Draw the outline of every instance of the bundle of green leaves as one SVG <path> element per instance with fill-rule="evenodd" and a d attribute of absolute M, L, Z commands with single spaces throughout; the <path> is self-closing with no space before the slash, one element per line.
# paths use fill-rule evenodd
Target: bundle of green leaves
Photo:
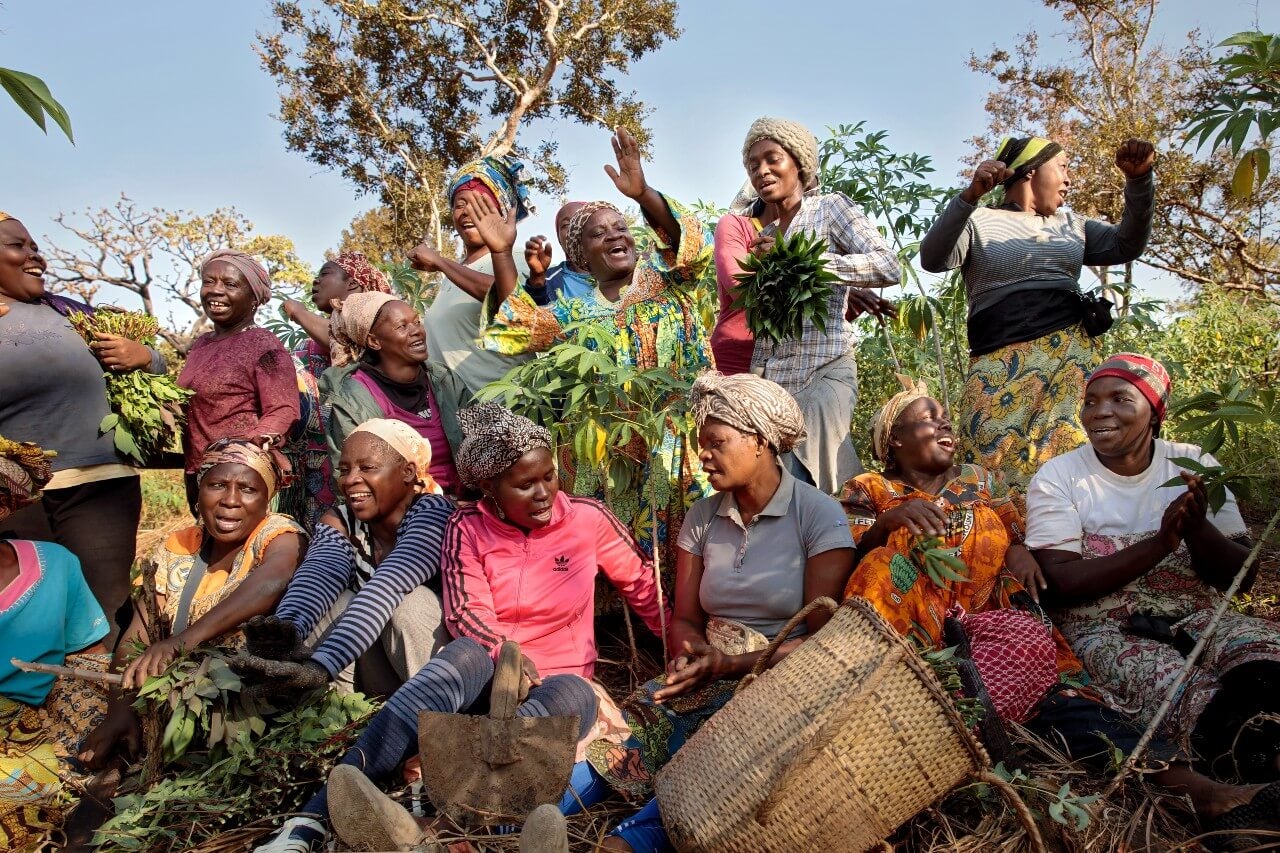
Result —
<path fill-rule="evenodd" d="M 941 588 L 947 588 L 947 582 L 965 583 L 969 581 L 967 566 L 954 549 L 943 548 L 943 539 L 935 536 L 918 536 L 912 544 L 911 557 L 917 566 L 924 571 L 933 583 Z"/>
<path fill-rule="evenodd" d="M 792 236 L 778 236 L 771 250 L 759 256 L 748 255 L 740 262 L 744 271 L 736 276 L 738 287 L 733 307 L 744 309 L 748 327 L 756 338 L 774 343 L 800 337 L 807 319 L 820 331 L 824 332 L 828 315 L 827 301 L 832 294 L 836 275 L 828 270 L 823 255 L 827 250 L 826 240 L 798 232 Z"/>
<path fill-rule="evenodd" d="M 920 655 L 931 667 L 938 680 L 950 698 L 954 707 L 961 717 L 965 727 L 971 729 L 982 721 L 985 712 L 980 700 L 965 696 L 956 656 L 957 648 L 953 646 L 938 650 L 921 650 Z"/>
<path fill-rule="evenodd" d="M 101 422 L 99 428 L 103 434 L 112 431 L 116 450 L 139 461 L 179 447 L 185 414 L 182 407 L 193 393 L 178 386 L 173 377 L 139 370 L 122 373 L 104 372 L 111 411 Z M 79 312 L 69 315 L 71 324 L 87 343 L 93 343 L 99 334 L 117 335 L 154 348 L 159 325 L 155 317 L 143 313 L 101 308 L 91 314 Z"/>

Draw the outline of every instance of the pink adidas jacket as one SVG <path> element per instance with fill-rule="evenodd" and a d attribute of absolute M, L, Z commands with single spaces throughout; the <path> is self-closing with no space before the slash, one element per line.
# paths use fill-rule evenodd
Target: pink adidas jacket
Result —
<path fill-rule="evenodd" d="M 565 673 L 592 678 L 597 654 L 594 632 L 594 591 L 597 572 L 603 572 L 654 634 L 661 632 L 657 594 L 651 563 L 644 557 L 630 533 L 597 499 L 570 496 L 562 491 L 556 495 L 550 524 L 528 534 L 497 517 L 485 502 L 455 511 L 447 526 L 442 561 L 446 625 L 454 637 L 468 636 L 485 646 L 495 657 L 502 641 L 515 640 L 543 676 Z"/>

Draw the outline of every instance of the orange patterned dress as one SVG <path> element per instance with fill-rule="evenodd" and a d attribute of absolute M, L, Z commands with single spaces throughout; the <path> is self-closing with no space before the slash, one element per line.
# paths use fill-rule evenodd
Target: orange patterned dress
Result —
<path fill-rule="evenodd" d="M 1023 539 L 1023 519 L 999 476 L 977 465 L 967 464 L 935 496 L 877 473 L 864 473 L 847 482 L 841 497 L 856 544 L 873 525 L 879 515 L 912 500 L 923 499 L 939 505 L 948 517 L 942 548 L 958 556 L 967 567 L 968 581 L 944 580 L 940 586 L 911 557 L 914 536 L 904 527 L 891 532 L 885 544 L 863 555 L 845 589 L 845 595 L 866 598 L 898 632 L 931 649 L 943 646 L 943 624 L 947 610 L 958 604 L 971 614 L 1002 608 L 1030 609 L 1048 625 L 1048 620 L 1017 579 L 1004 572 L 1006 550 Z M 1087 680 L 1082 665 L 1056 627 L 1052 630 L 1060 680 L 1077 685 Z"/>

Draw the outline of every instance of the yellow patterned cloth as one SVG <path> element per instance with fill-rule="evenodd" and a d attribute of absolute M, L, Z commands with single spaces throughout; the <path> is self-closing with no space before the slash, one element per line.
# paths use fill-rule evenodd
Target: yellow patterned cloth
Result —
<path fill-rule="evenodd" d="M 1013 344 L 971 359 L 962 397 L 954 415 L 961 443 L 962 460 L 999 473 L 1015 495 L 1019 510 L 1025 514 L 1024 494 L 1032 476 L 1046 461 L 1084 444 L 1088 440 L 1078 417 L 1087 377 L 1102 360 L 1102 345 L 1076 325 L 1027 342 Z"/>
<path fill-rule="evenodd" d="M 38 708 L 0 696 L 0 849 L 24 852 L 46 849 L 51 835 L 60 828 L 63 815 L 73 798 L 65 791 L 69 779 L 79 774 L 70 760 L 76 753 L 83 736 L 98 724 L 105 713 L 108 697 L 103 685 L 76 679 L 58 678 L 44 703 Z M 108 670 L 109 655 L 70 655 L 65 664 L 71 667 L 101 672 Z"/>

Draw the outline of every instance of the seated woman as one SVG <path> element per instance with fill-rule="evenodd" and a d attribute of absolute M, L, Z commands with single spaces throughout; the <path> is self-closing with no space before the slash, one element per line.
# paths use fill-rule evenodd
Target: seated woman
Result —
<path fill-rule="evenodd" d="M 256 617 L 244 625 L 249 653 L 260 658 L 315 662 L 324 670 L 313 670 L 316 688 L 333 679 L 341 690 L 391 695 L 414 674 L 448 641 L 440 597 L 439 565 L 446 525 L 455 507 L 430 476 L 431 445 L 404 422 L 375 418 L 360 425 L 346 438 L 338 467 L 338 485 L 347 502 L 329 511 L 317 526 L 315 537 L 274 615 Z"/>
<path fill-rule="evenodd" d="M 699 430 L 700 462 L 717 494 L 699 501 L 689 510 L 680 533 L 674 622 L 671 633 L 675 658 L 669 663 L 666 676 L 644 686 L 643 710 L 632 719 L 633 736 L 624 746 L 596 752 L 594 763 L 612 785 L 634 795 L 647 791 L 654 772 L 717 710 L 731 698 L 736 682 L 756 664 L 768 643 L 803 606 L 820 596 L 838 597 L 852 567 L 853 542 L 839 504 L 833 498 L 794 478 L 778 459 L 806 436 L 802 414 L 793 397 L 777 384 L 749 373 L 726 376 L 711 372 L 698 378 L 692 389 L 692 413 Z M 653 799 L 637 815 L 622 823 L 604 845 L 604 849 L 646 851 L 671 849 Z M 774 665 L 828 621 L 827 611 L 817 611 L 781 647 L 769 665 Z"/>
<path fill-rule="evenodd" d="M 1035 475 L 1028 493 L 1028 545 L 1038 558 L 1051 592 L 1054 619 L 1102 686 L 1142 722 L 1150 721 L 1184 663 L 1184 655 L 1203 632 L 1249 552 L 1245 525 L 1231 494 L 1217 512 L 1210 512 L 1202 479 L 1183 472 L 1177 458 L 1189 458 L 1211 467 L 1218 462 L 1198 447 L 1159 439 L 1171 383 L 1162 364 L 1144 356 L 1125 353 L 1109 357 L 1089 378 L 1080 415 L 1090 444 L 1050 461 Z M 1185 737 L 1215 772 L 1236 769 L 1247 782 L 1280 779 L 1280 725 L 1262 718 L 1260 725 L 1241 726 L 1255 714 L 1280 712 L 1280 629 L 1273 623 L 1227 610 L 1193 673 L 1180 690 L 1160 733 L 1182 743 Z M 1182 475 L 1185 489 L 1162 486 Z"/>
<path fill-rule="evenodd" d="M 300 300 L 285 299 L 282 306 L 283 313 L 306 332 L 307 338 L 292 353 L 298 378 L 300 395 L 300 421 L 285 449 L 296 478 L 294 483 L 280 491 L 279 511 L 299 519 L 310 533 L 325 512 L 337 503 L 333 488 L 332 468 L 326 437 L 328 410 L 320 395 L 319 382 L 323 374 L 331 365 L 329 323 L 333 299 L 342 300 L 352 293 L 367 292 L 392 293 L 386 275 L 359 252 L 343 252 L 322 264 L 312 284 L 312 301 L 320 313 L 314 313 Z"/>
<path fill-rule="evenodd" d="M 269 272 L 248 254 L 221 248 L 201 261 L 200 305 L 214 328 L 198 338 L 192 346 L 177 382 L 194 393 L 187 404 L 184 444 L 187 495 L 193 514 L 198 517 L 198 473 L 205 450 L 216 440 L 224 438 L 250 439 L 265 447 L 279 448 L 300 420 L 298 378 L 290 355 L 272 332 L 255 326 L 255 312 L 272 298 Z"/>
<path fill-rule="evenodd" d="M 638 145 L 625 129 L 619 129 L 612 142 L 618 168 L 604 167 L 620 192 L 637 204 L 654 238 L 652 251 L 639 258 L 627 218 L 611 202 L 595 201 L 580 206 L 567 223 L 564 249 L 572 266 L 589 272 L 596 283 L 591 295 L 562 299 L 546 307 L 538 307 L 529 292 L 543 287 L 539 274 L 530 274 L 526 288 L 518 288 L 519 276 L 511 251 L 516 239 L 515 222 L 483 194 L 463 198 L 463 210 L 493 256 L 494 286 L 475 298 L 486 300 L 481 332 L 486 347 L 502 353 L 530 353 L 545 351 L 561 341 L 564 328 L 576 322 L 593 321 L 612 331 L 614 355 L 619 365 L 645 370 L 660 367 L 688 381 L 713 365 L 706 328 L 698 307 L 697 292 L 710 259 L 710 234 L 691 211 L 647 184 Z M 683 438 L 668 425 L 661 441 L 648 448 L 626 449 L 629 455 L 647 460 L 640 487 L 626 494 L 610 496 L 612 508 L 651 555 L 655 544 L 669 545 L 668 532 L 679 530 L 687 506 L 710 491 L 701 472 L 696 473 Z M 601 470 L 574 462 L 569 488 L 575 494 L 602 497 L 607 490 Z M 664 567 L 675 563 L 659 552 Z M 662 505 L 649 506 L 656 496 Z"/>
<path fill-rule="evenodd" d="M 161 674 L 180 653 L 204 644 L 236 645 L 242 641 L 237 627 L 251 617 L 274 610 L 306 550 L 306 535 L 296 521 L 268 510 L 282 475 L 271 452 L 246 439 L 221 439 L 208 446 L 197 470 L 197 506 L 199 523 L 171 535 L 155 553 L 157 606 L 172 626 L 169 638 L 152 643 L 134 661 L 126 663 L 133 639 L 146 640 L 145 610 L 135 601 L 134 616 L 113 656 L 112 669 L 123 670 L 122 690 L 112 702 L 105 720 L 89 736 L 80 757 L 92 766 L 100 767 L 121 744 L 135 752 L 139 745 L 139 721 L 126 694 L 141 687 L 147 678 Z"/>
<path fill-rule="evenodd" d="M 330 793 L 342 797 L 343 812 L 361 812 L 365 829 L 377 822 L 382 830 L 342 841 L 381 850 L 403 849 L 417 841 L 422 832 L 406 811 L 379 793 L 372 783 L 386 782 L 400 764 L 417 753 L 418 711 L 461 712 L 486 699 L 494 673 L 494 660 L 504 639 L 520 642 L 531 687 L 517 713 L 522 716 L 579 715 L 581 737 L 596 737 L 600 693 L 591 682 L 597 657 L 593 626 L 595 578 L 603 572 L 655 634 L 663 625 L 652 570 L 625 529 L 597 500 L 571 497 L 561 492 L 548 431 L 491 402 L 466 409 L 458 415 L 467 436 L 459 450 L 456 464 L 465 484 L 485 494 L 480 503 L 458 510 L 449 521 L 443 555 L 446 619 L 455 638 L 392 696 L 341 761 L 330 781 L 301 811 L 314 817 L 292 818 L 260 852 L 319 850 L 328 835 Z M 320 665 L 313 662 L 278 665 L 276 679 L 285 688 Z M 572 777 L 588 800 L 597 786 L 581 762 Z M 570 790 L 561 805 L 568 810 L 579 798 Z M 336 821 L 341 838 L 345 825 Z M 363 772 L 353 775 L 348 764 Z"/>
<path fill-rule="evenodd" d="M 471 403 L 471 393 L 450 369 L 428 358 L 425 333 L 420 316 L 407 303 L 382 292 L 362 292 L 337 301 L 329 323 L 333 367 L 325 373 L 320 384 L 321 397 L 330 401 L 327 427 L 329 452 L 336 467 L 347 437 L 359 425 L 371 419 L 388 418 L 405 422 L 430 443 L 430 474 L 447 495 L 458 496 L 460 485 L 453 459 L 462 440 L 457 411 Z"/>
<path fill-rule="evenodd" d="M 9 658 L 61 666 L 76 654 L 75 667 L 104 671 L 107 660 L 103 639 L 109 634 L 110 624 L 82 576 L 77 558 L 63 546 L 50 542 L 0 539 L 0 648 L 5 649 L 0 664 L 0 849 L 23 852 L 48 849 L 49 835 L 60 826 L 65 807 L 62 797 L 67 775 L 75 772 L 71 762 L 86 727 L 95 723 L 105 710 L 107 695 L 90 682 L 19 670 Z M 0 439 L 0 520 L 40 499 L 40 489 L 51 479 L 50 456 L 35 445 Z"/>
<path fill-rule="evenodd" d="M 1007 608 L 1022 608 L 1035 618 L 1015 627 L 1009 621 L 988 623 L 995 630 L 1006 630 L 1004 648 L 1011 650 L 1003 667 L 992 663 L 983 674 L 992 683 L 992 669 L 999 678 L 1005 705 L 1020 711 L 1010 716 L 1050 742 L 1063 744 L 1071 756 L 1103 767 L 1111 745 L 1131 753 L 1141 733 L 1130 717 L 1100 702 L 1096 692 L 1081 684 L 1088 676 L 1057 630 L 1033 653 L 1036 623 L 1047 623 L 1034 600 L 1039 575 L 1033 557 L 1020 541 L 1021 519 L 999 477 L 977 465 L 955 465 L 956 441 L 943 406 L 919 383 L 896 395 L 874 416 L 873 453 L 886 466 L 883 474 L 865 472 L 848 483 L 843 497 L 860 559 L 844 594 L 865 598 L 901 633 L 928 650 L 944 647 L 943 620 L 956 605 L 969 614 L 985 614 Z M 1225 785 L 1194 771 L 1168 740 L 1154 740 L 1148 753 L 1170 764 L 1146 777 L 1163 787 L 1189 795 L 1199 816 L 1241 827 L 1275 818 L 1273 793 L 1250 802 L 1260 786 Z M 945 577 L 935 582 L 911 552 L 933 536 L 941 541 L 934 546 L 956 552 L 965 565 L 963 580 Z M 1046 670 L 1049 676 L 1037 682 L 1032 673 Z M 1025 578 L 1034 594 L 1028 595 L 1018 578 Z"/>

